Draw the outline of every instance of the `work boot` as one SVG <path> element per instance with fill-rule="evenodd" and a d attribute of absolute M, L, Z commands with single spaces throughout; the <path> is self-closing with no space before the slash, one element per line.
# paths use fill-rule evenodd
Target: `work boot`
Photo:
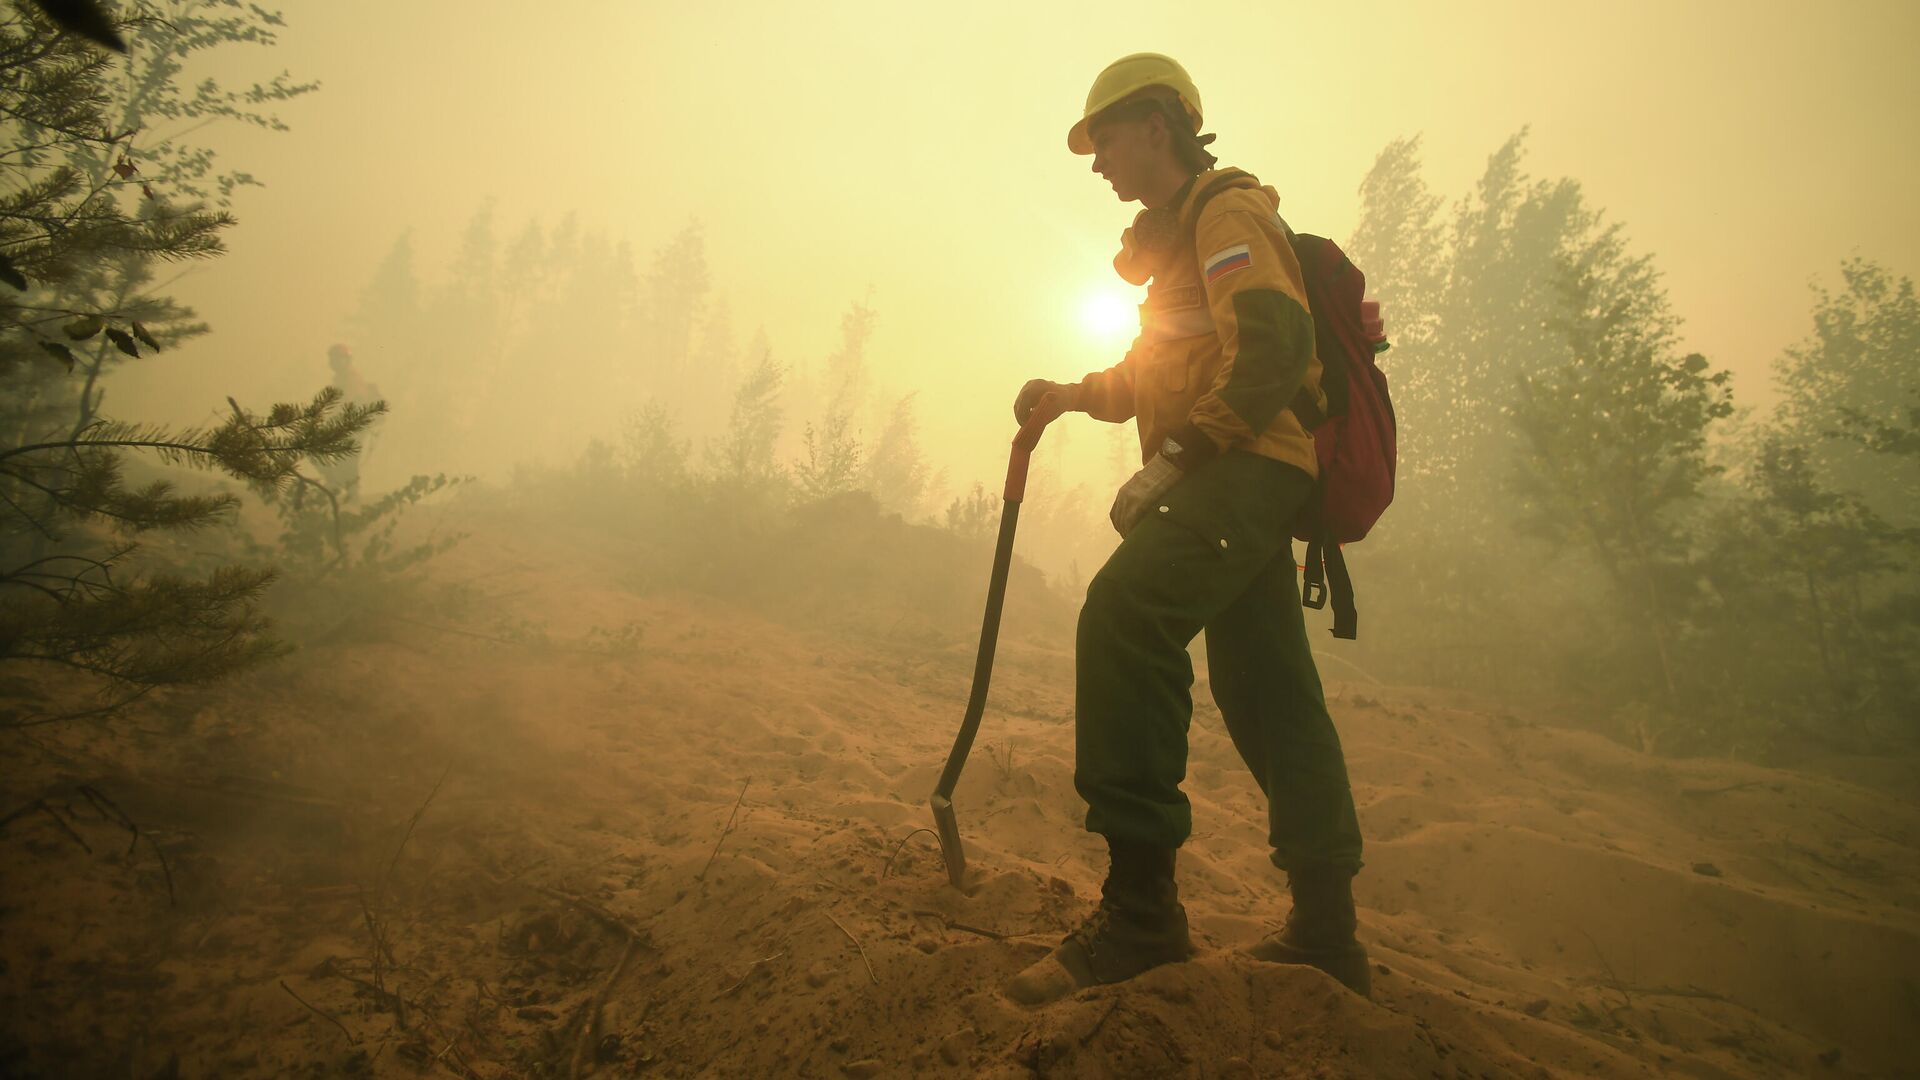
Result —
<path fill-rule="evenodd" d="M 1246 950 L 1256 959 L 1268 962 L 1309 965 L 1323 971 L 1362 997 L 1370 997 L 1371 975 L 1368 954 L 1355 935 L 1357 921 L 1351 889 L 1352 870 L 1337 866 L 1302 868 L 1288 873 L 1293 905 L 1282 929 Z"/>
<path fill-rule="evenodd" d="M 1135 845 L 1109 839 L 1110 867 L 1098 906 L 1082 925 L 1070 932 L 1056 949 L 1012 978 L 1006 985 L 1007 995 L 1020 1004 L 1035 1005 L 1053 1001 L 1090 986 L 1123 981 L 1159 965 L 1187 960 L 1192 954 L 1185 911 L 1179 901 L 1174 877 L 1175 849 Z"/>

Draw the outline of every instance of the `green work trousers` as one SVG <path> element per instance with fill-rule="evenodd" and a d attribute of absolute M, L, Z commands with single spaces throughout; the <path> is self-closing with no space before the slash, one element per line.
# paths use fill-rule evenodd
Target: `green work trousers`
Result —
<path fill-rule="evenodd" d="M 1146 513 L 1091 581 L 1078 624 L 1076 667 L 1076 788 L 1087 804 L 1086 829 L 1110 838 L 1177 849 L 1191 834 L 1191 806 L 1180 787 L 1186 772 L 1194 677 L 1187 646 L 1204 629 L 1212 692 L 1233 742 L 1268 799 L 1271 860 L 1284 871 L 1335 865 L 1351 871 L 1360 867 L 1361 839 L 1344 760 L 1306 635 L 1288 525 L 1313 489 L 1310 476 L 1293 466 L 1243 451 L 1230 451 L 1196 468 Z"/>

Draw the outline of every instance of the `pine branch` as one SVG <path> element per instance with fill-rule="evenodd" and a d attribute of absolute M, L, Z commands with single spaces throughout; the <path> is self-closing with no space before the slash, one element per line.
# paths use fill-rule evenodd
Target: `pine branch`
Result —
<path fill-rule="evenodd" d="M 181 75 L 206 52 L 239 43 L 271 45 L 280 19 L 261 7 L 200 1 L 167 7 L 165 19 L 143 0 L 114 25 L 143 43 L 124 68 L 80 40 L 56 30 L 32 3 L 0 7 L 0 120 L 12 138 L 0 157 L 0 367 L 19 390 L 8 394 L 0 450 L 0 582 L 0 659 L 85 673 L 134 690 L 83 715 L 109 713 L 155 687 L 208 681 L 285 651 L 256 607 L 273 572 L 227 566 L 199 579 L 126 576 L 119 568 L 134 546 L 121 542 L 108 552 L 65 550 L 69 522 L 96 522 L 119 534 L 200 528 L 230 514 L 239 501 L 230 494 L 187 494 L 168 481 L 129 483 L 126 464 L 133 455 L 222 474 L 267 490 L 308 489 L 303 463 L 331 463 L 358 451 L 357 437 L 385 406 L 344 406 L 332 391 L 255 416 L 236 406 L 227 422 L 188 429 L 98 419 L 97 381 L 111 366 L 204 331 L 188 309 L 155 294 L 155 266 L 220 255 L 233 218 L 220 207 L 246 173 L 217 174 L 215 153 L 190 137 L 216 118 L 283 129 L 268 107 L 314 89 L 285 75 L 230 88 L 211 78 L 185 82 Z M 213 208 L 189 204 L 212 195 Z"/>
<path fill-rule="evenodd" d="M 199 582 L 158 575 L 103 595 L 53 599 L 32 597 L 0 613 L 0 662 L 11 660 L 53 665 L 92 674 L 129 686 L 177 686 L 209 682 L 284 653 L 287 647 L 270 636 L 270 624 L 253 606 L 276 575 L 270 570 L 224 567 Z"/>

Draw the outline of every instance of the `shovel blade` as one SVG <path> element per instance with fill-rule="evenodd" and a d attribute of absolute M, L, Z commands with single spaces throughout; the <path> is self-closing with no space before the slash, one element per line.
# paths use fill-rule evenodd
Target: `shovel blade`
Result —
<path fill-rule="evenodd" d="M 966 862 L 954 807 L 950 798 L 936 791 L 929 800 L 936 824 L 936 828 L 950 882 L 959 891 L 966 893 Z"/>

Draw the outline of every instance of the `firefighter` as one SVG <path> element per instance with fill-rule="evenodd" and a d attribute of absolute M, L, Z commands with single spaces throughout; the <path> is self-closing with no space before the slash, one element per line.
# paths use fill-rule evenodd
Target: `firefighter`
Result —
<path fill-rule="evenodd" d="M 1175 854 L 1191 832 L 1191 806 L 1183 793 L 1193 677 L 1188 644 L 1204 631 L 1212 692 L 1233 742 L 1268 798 L 1271 861 L 1286 873 L 1293 902 L 1284 927 L 1247 950 L 1259 960 L 1316 965 L 1362 996 L 1370 992 L 1367 953 L 1357 940 L 1351 881 L 1361 864 L 1361 838 L 1341 748 L 1306 637 L 1289 527 L 1313 491 L 1318 468 L 1312 438 L 1303 420 L 1326 409 L 1304 283 L 1273 188 L 1236 169 L 1215 169 L 1197 90 L 1183 67 L 1166 56 L 1143 52 L 1119 59 L 1099 74 L 1067 142 L 1122 200 L 1144 206 L 1123 236 L 1114 267 L 1130 283 L 1149 286 L 1138 338 L 1120 363 L 1068 385 L 1033 379 L 1017 395 L 1014 414 L 1022 421 L 1047 393 L 1101 421 L 1137 424 L 1144 466 L 1118 491 L 1109 516 L 1123 540 L 1089 584 L 1076 638 L 1076 789 L 1087 804 L 1085 828 L 1106 837 L 1111 861 L 1098 907 L 1058 947 L 1007 983 L 1009 997 L 1033 1005 L 1190 957 L 1194 952 L 1175 881 Z"/>

